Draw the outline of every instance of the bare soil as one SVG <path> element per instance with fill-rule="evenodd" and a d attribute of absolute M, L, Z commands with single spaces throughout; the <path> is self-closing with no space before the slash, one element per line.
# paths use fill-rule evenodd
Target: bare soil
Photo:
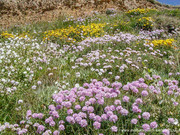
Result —
<path fill-rule="evenodd" d="M 0 0 L 0 27 L 5 29 L 11 26 L 31 23 L 45 21 L 52 21 L 58 18 L 59 17 L 66 15 L 77 17 L 83 16 L 87 16 L 92 14 L 91 10 L 92 11 L 104 12 L 107 8 L 114 8 L 118 10 L 127 10 L 135 8 L 166 8 L 160 4 L 155 4 L 146 0 Z"/>

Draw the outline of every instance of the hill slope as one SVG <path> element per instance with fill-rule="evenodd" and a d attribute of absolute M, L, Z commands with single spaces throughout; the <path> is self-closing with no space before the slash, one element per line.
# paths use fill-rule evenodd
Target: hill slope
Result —
<path fill-rule="evenodd" d="M 67 14 L 75 16 L 83 16 L 88 14 L 95 10 L 102 12 L 109 7 L 121 10 L 126 10 L 136 8 L 162 8 L 166 7 L 162 5 L 159 3 L 153 1 L 155 0 L 85 0 L 52 0 L 50 1 L 44 0 L 2 0 L 0 2 L 0 16 L 2 21 L 0 23 L 1 26 L 6 27 L 16 24 L 23 24 L 40 21 L 50 21 L 62 15 Z"/>

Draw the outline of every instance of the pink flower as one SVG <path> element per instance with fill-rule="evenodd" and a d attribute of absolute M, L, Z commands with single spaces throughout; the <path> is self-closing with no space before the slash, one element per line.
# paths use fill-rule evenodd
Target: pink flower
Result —
<path fill-rule="evenodd" d="M 83 112 L 87 111 L 87 106 L 84 106 L 82 109 Z"/>
<path fill-rule="evenodd" d="M 91 104 L 95 104 L 96 103 L 96 99 L 95 98 L 91 98 L 90 97 L 89 102 L 91 102 Z"/>
<path fill-rule="evenodd" d="M 45 129 L 46 128 L 42 125 L 39 125 L 37 131 L 37 133 L 41 134 Z"/>
<path fill-rule="evenodd" d="M 131 124 L 137 124 L 138 120 L 136 119 L 132 119 L 131 122 Z"/>
<path fill-rule="evenodd" d="M 139 111 L 139 110 L 138 106 L 132 106 L 132 111 L 136 113 L 140 112 Z"/>
<path fill-rule="evenodd" d="M 121 101 L 119 100 L 115 100 L 114 103 L 116 105 L 121 105 Z"/>
<path fill-rule="evenodd" d="M 48 109 L 49 108 L 52 112 L 53 111 L 56 109 L 54 105 L 49 105 Z"/>
<path fill-rule="evenodd" d="M 101 117 L 102 120 L 107 120 L 108 118 L 106 114 L 102 114 Z"/>
<path fill-rule="evenodd" d="M 147 124 L 143 124 L 142 127 L 145 132 L 149 131 L 150 130 L 150 126 Z"/>
<path fill-rule="evenodd" d="M 100 99 L 98 99 L 97 102 L 98 104 L 103 105 L 104 103 L 104 99 L 102 98 Z"/>
<path fill-rule="evenodd" d="M 75 122 L 74 118 L 71 116 L 67 116 L 66 119 L 66 121 L 72 124 L 76 123 Z"/>
<path fill-rule="evenodd" d="M 124 116 L 127 116 L 129 112 L 127 111 L 129 110 L 123 109 L 119 112 Z"/>
<path fill-rule="evenodd" d="M 129 102 L 129 97 L 125 96 L 123 98 L 123 102 Z"/>
<path fill-rule="evenodd" d="M 27 120 L 31 118 L 30 117 L 32 116 L 32 111 L 30 110 L 28 110 L 26 114 L 26 118 Z"/>
<path fill-rule="evenodd" d="M 94 112 L 94 107 L 93 106 L 89 106 L 87 109 L 88 113 L 90 113 Z"/>
<path fill-rule="evenodd" d="M 145 135 L 145 133 L 141 132 L 140 131 L 139 135 Z"/>
<path fill-rule="evenodd" d="M 148 96 L 148 92 L 145 90 L 144 89 L 141 93 L 142 96 Z"/>
<path fill-rule="evenodd" d="M 123 91 L 124 90 L 128 91 L 129 90 L 129 86 L 128 85 L 124 85 L 123 87 Z"/>
<path fill-rule="evenodd" d="M 94 113 L 90 113 L 89 116 L 90 119 L 94 119 L 95 115 Z"/>
<path fill-rule="evenodd" d="M 173 124 L 175 120 L 172 118 L 168 118 L 168 123 L 169 123 Z"/>
<path fill-rule="evenodd" d="M 146 112 L 145 111 L 142 115 L 143 118 L 147 120 L 150 118 L 150 113 Z"/>
<path fill-rule="evenodd" d="M 78 116 L 74 118 L 77 123 L 81 123 L 79 122 L 83 119 L 79 116 Z"/>
<path fill-rule="evenodd" d="M 115 123 L 118 119 L 117 115 L 112 115 L 109 117 L 109 121 L 110 121 Z"/>
<path fill-rule="evenodd" d="M 101 125 L 101 123 L 100 123 L 96 121 L 96 122 L 93 123 L 94 128 L 96 129 L 100 129 Z"/>
<path fill-rule="evenodd" d="M 112 126 L 111 129 L 112 132 L 117 132 L 118 130 L 119 129 L 115 126 Z"/>
<path fill-rule="evenodd" d="M 80 121 L 81 128 L 82 127 L 86 127 L 88 124 L 86 120 L 84 119 Z"/>
<path fill-rule="evenodd" d="M 94 121 L 101 122 L 102 120 L 100 116 L 98 115 L 97 114 L 94 118 Z"/>
<path fill-rule="evenodd" d="M 157 123 L 155 121 L 150 123 L 150 127 L 153 129 L 158 127 Z"/>
<path fill-rule="evenodd" d="M 53 132 L 53 135 L 59 135 L 59 131 L 57 130 Z"/>
<path fill-rule="evenodd" d="M 59 130 L 61 131 L 65 130 L 65 129 L 64 125 L 59 125 Z"/>
<path fill-rule="evenodd" d="M 68 115 L 73 114 L 73 110 L 72 109 L 68 109 L 67 112 Z"/>
<path fill-rule="evenodd" d="M 162 131 L 163 135 L 170 135 L 170 133 L 169 129 L 163 129 Z"/>
<path fill-rule="evenodd" d="M 143 102 L 141 98 L 137 98 L 135 102 L 138 104 L 142 104 Z"/>
<path fill-rule="evenodd" d="M 81 106 L 80 105 L 76 105 L 75 108 L 77 110 L 81 109 Z"/>

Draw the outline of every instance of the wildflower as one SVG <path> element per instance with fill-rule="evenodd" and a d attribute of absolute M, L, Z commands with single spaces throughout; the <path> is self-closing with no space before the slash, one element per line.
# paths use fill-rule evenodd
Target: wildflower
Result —
<path fill-rule="evenodd" d="M 67 112 L 68 115 L 73 114 L 73 110 L 72 109 L 68 109 Z"/>
<path fill-rule="evenodd" d="M 131 124 L 137 124 L 138 120 L 136 119 L 132 119 L 131 122 Z"/>
<path fill-rule="evenodd" d="M 143 118 L 147 120 L 150 118 L 150 113 L 146 112 L 145 111 L 142 115 Z"/>
<path fill-rule="evenodd" d="M 127 116 L 129 112 L 127 111 L 129 110 L 123 109 L 119 112 L 124 116 Z"/>
<path fill-rule="evenodd" d="M 115 80 L 121 79 L 120 78 L 120 76 L 115 76 Z"/>
<path fill-rule="evenodd" d="M 123 98 L 123 102 L 129 102 L 129 97 L 125 96 Z"/>
<path fill-rule="evenodd" d="M 87 121 L 83 119 L 83 120 L 80 121 L 81 128 L 82 127 L 86 127 L 88 125 Z"/>
<path fill-rule="evenodd" d="M 33 84 L 32 89 L 36 89 L 38 87 L 34 85 Z"/>
<path fill-rule="evenodd" d="M 172 118 L 168 118 L 168 123 L 169 123 L 173 124 L 175 120 Z"/>
<path fill-rule="evenodd" d="M 142 127 L 145 132 L 149 131 L 150 130 L 150 126 L 147 124 L 143 124 Z"/>
<path fill-rule="evenodd" d="M 18 103 L 18 104 L 23 103 L 23 100 L 19 100 Z"/>
<path fill-rule="evenodd" d="M 169 129 L 163 129 L 162 131 L 163 135 L 170 135 L 170 133 Z"/>
<path fill-rule="evenodd" d="M 90 119 L 94 119 L 95 118 L 95 114 L 94 113 L 90 113 L 89 116 Z"/>
<path fill-rule="evenodd" d="M 46 128 L 42 125 L 39 125 L 37 131 L 37 133 L 41 134 L 45 129 Z"/>
<path fill-rule="evenodd" d="M 117 132 L 118 130 L 119 129 L 115 126 L 112 126 L 111 129 L 112 132 Z"/>
<path fill-rule="evenodd" d="M 31 110 L 28 110 L 26 114 L 26 118 L 27 120 L 31 118 L 30 117 L 32 116 L 32 114 Z"/>
<path fill-rule="evenodd" d="M 62 125 L 59 125 L 59 130 L 61 131 L 65 130 L 65 129 L 64 125 L 60 124 Z"/>
<path fill-rule="evenodd" d="M 61 133 L 57 130 L 56 129 L 53 133 L 53 135 L 59 135 Z"/>
<path fill-rule="evenodd" d="M 112 115 L 109 117 L 109 121 L 110 121 L 115 123 L 118 119 L 117 115 Z"/>
<path fill-rule="evenodd" d="M 141 94 L 143 95 L 141 96 L 148 96 L 148 92 L 145 90 L 144 91 L 143 90 Z"/>
<path fill-rule="evenodd" d="M 54 127 L 56 123 L 52 120 L 52 121 L 49 122 L 49 125 L 52 127 Z"/>
<path fill-rule="evenodd" d="M 150 127 L 153 129 L 158 127 L 157 123 L 155 121 L 150 123 Z"/>
<path fill-rule="evenodd" d="M 121 101 L 119 100 L 115 100 L 114 103 L 116 105 L 121 105 Z"/>
<path fill-rule="evenodd" d="M 132 106 L 132 111 L 136 113 L 140 112 L 139 111 L 139 110 L 138 106 L 134 106 L 136 105 Z"/>
<path fill-rule="evenodd" d="M 98 115 L 97 114 L 94 118 L 94 121 L 101 122 L 102 120 L 100 116 Z"/>
<path fill-rule="evenodd" d="M 145 135 L 145 133 L 141 132 L 140 131 L 139 135 Z"/>
<path fill-rule="evenodd" d="M 102 114 L 101 117 L 102 120 L 107 120 L 108 118 L 106 114 Z"/>
<path fill-rule="evenodd" d="M 173 105 L 176 106 L 180 103 L 177 102 L 173 102 Z"/>
<path fill-rule="evenodd" d="M 81 109 L 81 106 L 80 105 L 76 105 L 75 108 L 77 110 Z"/>
<path fill-rule="evenodd" d="M 138 98 L 138 100 L 137 98 L 135 102 L 138 104 L 142 104 L 143 103 L 142 99 Z"/>
<path fill-rule="evenodd" d="M 96 121 L 96 122 L 93 123 L 94 128 L 96 129 L 100 129 L 101 125 L 101 123 L 100 123 Z"/>
<path fill-rule="evenodd" d="M 40 81 L 38 81 L 37 84 L 40 85 L 43 83 Z"/>
<path fill-rule="evenodd" d="M 66 121 L 72 124 L 76 123 L 75 122 L 74 118 L 71 116 L 67 116 L 66 119 Z"/>
<path fill-rule="evenodd" d="M 128 85 L 124 85 L 123 88 L 123 90 L 129 90 L 129 86 Z"/>

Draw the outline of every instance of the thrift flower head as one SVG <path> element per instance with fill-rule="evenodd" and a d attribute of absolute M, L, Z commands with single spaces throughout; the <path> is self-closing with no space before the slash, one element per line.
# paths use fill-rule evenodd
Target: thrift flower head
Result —
<path fill-rule="evenodd" d="M 158 127 L 157 123 L 155 121 L 150 123 L 150 127 L 153 129 Z"/>
<path fill-rule="evenodd" d="M 147 132 L 148 131 L 150 130 L 150 126 L 147 124 L 143 124 L 142 126 L 143 130 Z"/>
<path fill-rule="evenodd" d="M 138 120 L 136 119 L 132 119 L 131 122 L 131 124 L 137 124 Z"/>
<path fill-rule="evenodd" d="M 59 125 L 59 130 L 61 131 L 65 130 L 65 129 L 64 125 Z"/>
<path fill-rule="evenodd" d="M 123 98 L 123 102 L 129 102 L 129 97 L 125 96 Z"/>
<path fill-rule="evenodd" d="M 142 115 L 143 118 L 147 120 L 150 118 L 150 113 L 146 112 L 145 111 Z"/>
<path fill-rule="evenodd" d="M 170 133 L 169 129 L 163 129 L 162 131 L 163 135 L 170 135 Z"/>
<path fill-rule="evenodd" d="M 119 129 L 115 126 L 112 126 L 111 129 L 112 132 L 117 132 L 118 130 Z"/>
<path fill-rule="evenodd" d="M 93 125 L 95 129 L 100 129 L 101 125 L 102 124 L 98 122 L 94 122 Z"/>

